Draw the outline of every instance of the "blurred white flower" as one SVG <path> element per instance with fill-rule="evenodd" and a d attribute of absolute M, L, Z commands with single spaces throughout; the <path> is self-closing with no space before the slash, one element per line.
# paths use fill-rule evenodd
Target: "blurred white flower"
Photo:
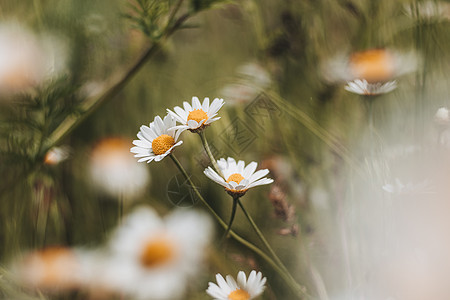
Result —
<path fill-rule="evenodd" d="M 253 270 L 250 274 L 247 281 L 246 274 L 242 271 L 239 272 L 237 278 L 237 283 L 231 275 L 227 275 L 225 280 L 221 274 L 216 274 L 216 278 L 217 284 L 209 282 L 208 287 L 206 291 L 210 296 L 217 300 L 248 300 L 253 299 L 257 297 L 262 294 L 265 288 L 266 278 L 263 278 L 261 272 L 257 272 Z"/>
<path fill-rule="evenodd" d="M 190 279 L 197 274 L 202 265 L 206 248 L 212 236 L 212 226 L 210 218 L 205 214 L 197 211 L 187 210 L 178 210 L 161 219 L 153 209 L 141 207 L 124 219 L 123 223 L 113 235 L 110 241 L 110 257 L 104 261 L 97 278 L 91 280 L 94 287 L 99 280 L 99 285 L 106 289 L 129 295 L 137 299 L 178 299 L 182 297 L 188 285 L 192 283 Z"/>
<path fill-rule="evenodd" d="M 402 53 L 394 50 L 386 49 L 370 49 L 365 51 L 355 52 L 350 55 L 340 54 L 322 64 L 322 72 L 325 78 L 329 81 L 334 82 L 351 81 L 356 79 L 365 80 L 369 83 L 379 83 L 390 81 L 402 75 L 415 71 L 418 65 L 418 57 L 414 52 Z"/>
<path fill-rule="evenodd" d="M 195 131 L 201 130 L 215 121 L 221 118 L 220 117 L 216 117 L 217 113 L 224 104 L 223 99 L 215 98 L 210 106 L 209 98 L 205 98 L 202 105 L 197 97 L 192 97 L 192 106 L 187 102 L 183 102 L 184 109 L 178 106 L 174 108 L 175 113 L 167 108 L 167 112 L 178 122 L 182 124 L 174 127 L 183 131 L 187 129 L 194 132 Z"/>
<path fill-rule="evenodd" d="M 227 85 L 221 90 L 220 94 L 224 96 L 225 99 L 227 99 L 227 103 L 235 104 L 244 103 L 250 102 L 256 98 L 260 91 L 260 90 L 254 87 L 255 86 L 248 85 L 244 83 L 235 83 Z"/>
<path fill-rule="evenodd" d="M 442 107 L 438 109 L 434 117 L 435 122 L 439 125 L 446 126 L 450 124 L 450 116 L 448 108 L 444 107 Z"/>
<path fill-rule="evenodd" d="M 221 90 L 220 94 L 224 96 L 225 99 L 227 99 L 227 103 L 234 104 L 246 103 L 255 99 L 258 95 L 260 93 L 271 85 L 272 81 L 269 74 L 266 69 L 259 64 L 254 62 L 250 62 L 240 66 L 237 70 L 237 78 L 236 82 L 227 85 Z"/>
<path fill-rule="evenodd" d="M 250 188 L 261 185 L 269 184 L 273 182 L 273 179 L 263 178 L 265 176 L 269 173 L 268 169 L 259 170 L 255 172 L 257 166 L 257 162 L 251 162 L 245 168 L 245 162 L 241 160 L 237 162 L 233 158 L 229 157 L 226 161 L 223 157 L 217 161 L 218 166 L 226 180 L 219 175 L 210 167 L 204 170 L 204 174 L 210 179 L 223 186 L 228 193 L 233 196 L 243 196 Z"/>
<path fill-rule="evenodd" d="M 170 115 L 166 115 L 163 120 L 158 116 L 155 117 L 153 122 L 150 123 L 149 126 L 142 125 L 137 135 L 139 139 L 132 142 L 136 146 L 131 148 L 131 152 L 135 153 L 135 157 L 139 158 L 138 162 L 145 162 L 149 163 L 153 161 L 158 162 L 171 153 L 174 148 L 182 144 L 184 141 L 177 141 L 182 130 L 178 130 L 175 128 L 176 122 L 174 118 Z"/>
<path fill-rule="evenodd" d="M 60 41 L 50 35 L 38 36 L 22 26 L 16 23 L 0 23 L 0 94 L 7 94 L 26 91 L 29 88 L 37 86 L 50 77 L 61 70 L 65 63 L 67 50 Z"/>
<path fill-rule="evenodd" d="M 15 265 L 15 273 L 18 280 L 28 287 L 48 291 L 58 291 L 75 289 L 80 287 L 81 282 L 80 253 L 72 249 L 61 247 L 51 247 L 41 250 L 32 252 L 27 255 Z"/>
<path fill-rule="evenodd" d="M 259 87 L 263 88 L 269 86 L 271 83 L 271 79 L 269 73 L 259 64 L 254 62 L 250 62 L 243 65 L 239 67 L 237 71 L 239 75 L 253 84 Z"/>
<path fill-rule="evenodd" d="M 64 147 L 54 147 L 49 150 L 45 155 L 44 160 L 44 164 L 51 165 L 55 165 L 65 160 L 69 157 L 69 149 L 70 148 L 62 146 Z"/>
<path fill-rule="evenodd" d="M 147 168 L 135 161 L 129 151 L 131 141 L 120 138 L 107 138 L 100 141 L 94 148 L 91 153 L 90 168 L 89 168 L 92 181 L 100 189 L 113 196 L 119 197 L 124 196 L 127 200 L 143 192 L 149 180 L 149 174 Z"/>
<path fill-rule="evenodd" d="M 390 92 L 394 90 L 397 86 L 396 81 L 391 81 L 384 83 L 368 83 L 365 79 L 361 80 L 356 78 L 354 81 L 349 81 L 345 87 L 346 90 L 357 94 L 369 96 L 373 96 Z"/>

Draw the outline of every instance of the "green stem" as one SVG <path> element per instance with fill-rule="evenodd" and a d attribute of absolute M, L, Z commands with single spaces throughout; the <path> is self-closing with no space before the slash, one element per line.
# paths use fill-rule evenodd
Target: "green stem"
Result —
<path fill-rule="evenodd" d="M 286 272 L 288 272 L 287 268 L 284 265 L 270 245 L 264 236 L 259 228 L 256 224 L 253 219 L 244 207 L 240 199 L 237 199 L 238 203 L 242 210 L 244 214 L 250 223 L 260 239 L 268 250 L 274 259 L 277 264 Z"/>
<path fill-rule="evenodd" d="M 203 130 L 199 132 L 198 133 L 200 137 L 204 148 L 215 170 L 223 179 L 225 177 L 218 166 L 217 162 L 214 157 L 210 149 L 209 145 L 207 141 Z"/>
<path fill-rule="evenodd" d="M 118 225 L 120 226 L 122 223 L 124 211 L 124 195 L 121 191 L 118 201 Z"/>
<path fill-rule="evenodd" d="M 224 235 L 224 239 L 227 238 L 233 222 L 236 212 L 237 204 L 239 197 L 233 197 L 233 201 L 232 210 L 230 218 L 227 229 L 226 230 Z"/>
<path fill-rule="evenodd" d="M 237 241 L 257 254 L 264 260 L 282 277 L 284 281 L 295 294 L 301 299 L 307 297 L 306 288 L 298 284 L 295 280 L 285 268 L 280 267 L 276 262 L 255 245 L 246 240 L 230 229 L 228 234 Z M 223 228 L 226 229 L 227 225 L 222 219 L 206 201 L 202 196 L 190 178 L 186 171 L 176 157 L 172 153 L 169 156 L 181 172 L 188 182 L 193 189 L 196 195 Z"/>

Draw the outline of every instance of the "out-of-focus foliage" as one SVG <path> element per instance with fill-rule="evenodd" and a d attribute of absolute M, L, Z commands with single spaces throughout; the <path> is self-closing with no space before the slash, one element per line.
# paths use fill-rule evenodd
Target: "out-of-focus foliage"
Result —
<path fill-rule="evenodd" d="M 141 31 L 151 39 L 154 40 L 160 38 L 164 24 L 164 19 L 169 9 L 169 1 L 141 0 L 137 0 L 134 2 L 130 2 L 129 7 L 131 11 L 130 13 L 124 16 L 129 19 L 134 23 L 133 27 Z"/>

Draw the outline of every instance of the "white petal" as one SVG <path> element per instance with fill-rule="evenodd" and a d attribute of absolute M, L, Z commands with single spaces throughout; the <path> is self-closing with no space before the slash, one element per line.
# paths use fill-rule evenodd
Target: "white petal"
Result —
<path fill-rule="evenodd" d="M 208 168 L 204 170 L 204 174 L 209 178 L 219 184 L 225 187 L 227 187 L 227 185 L 224 179 L 220 176 L 210 167 L 208 167 Z"/>
<path fill-rule="evenodd" d="M 244 179 L 240 182 L 240 186 L 241 185 L 245 187 L 249 185 L 250 181 L 248 179 Z"/>
<path fill-rule="evenodd" d="M 141 125 L 140 131 L 143 137 L 150 142 L 154 141 L 152 140 L 158 137 L 160 135 L 158 135 L 150 128 L 144 125 L 142 127 Z"/>
<path fill-rule="evenodd" d="M 209 118 L 205 123 L 205 124 L 209 124 L 220 119 L 222 117 L 218 117 L 216 118 Z"/>
<path fill-rule="evenodd" d="M 175 123 L 173 117 L 169 114 L 168 114 L 164 117 L 163 121 L 165 130 L 168 131 L 166 130 L 176 125 L 176 121 Z"/>
<path fill-rule="evenodd" d="M 236 165 L 236 162 L 234 158 L 230 157 L 227 158 L 228 168 L 232 168 L 234 167 L 235 169 Z"/>
<path fill-rule="evenodd" d="M 250 182 L 253 182 L 265 176 L 269 173 L 269 170 L 267 169 L 262 169 L 257 171 L 249 178 Z"/>
<path fill-rule="evenodd" d="M 187 123 L 189 127 L 189 128 L 194 129 L 198 128 L 200 126 L 197 121 L 193 120 L 189 120 Z"/>
<path fill-rule="evenodd" d="M 131 153 L 140 154 L 149 155 L 151 152 L 151 147 L 150 149 L 148 148 L 134 147 L 133 146 L 130 150 Z M 139 156 L 134 156 L 137 157 Z"/>
<path fill-rule="evenodd" d="M 230 287 L 228 285 L 225 280 L 222 276 L 223 275 L 217 274 L 216 276 L 216 280 L 218 284 L 219 287 L 228 295 L 231 291 Z"/>
<path fill-rule="evenodd" d="M 217 163 L 218 165 L 222 172 L 223 171 L 226 169 L 227 169 L 228 163 L 227 165 L 227 161 L 223 158 L 222 158 L 218 160 L 217 159 Z"/>
<path fill-rule="evenodd" d="M 183 106 L 185 111 L 187 114 L 193 110 L 193 109 L 189 103 L 185 101 L 184 103 L 183 101 Z"/>
<path fill-rule="evenodd" d="M 265 178 L 258 180 L 254 182 L 253 182 L 247 186 L 247 188 L 251 188 L 256 186 L 269 184 L 273 182 L 273 179 Z"/>
<path fill-rule="evenodd" d="M 215 298 L 213 299 L 226 300 L 227 300 L 228 296 L 220 287 L 215 284 L 211 282 L 209 282 L 208 285 L 209 285 L 206 291 L 206 293 L 213 297 Z"/>
<path fill-rule="evenodd" d="M 149 141 L 143 140 L 135 140 L 134 139 L 133 144 L 139 147 L 147 148 L 151 148 L 151 144 L 152 145 Z"/>
<path fill-rule="evenodd" d="M 174 110 L 184 122 L 187 120 L 188 114 L 185 110 L 178 106 L 174 107 Z"/>
<path fill-rule="evenodd" d="M 237 279 L 238 284 L 241 288 L 245 288 L 247 280 L 246 279 L 246 274 L 242 271 L 241 270 L 238 274 Z"/>
<path fill-rule="evenodd" d="M 208 113 L 207 111 L 208 116 L 211 115 L 216 114 L 219 110 L 224 104 L 223 99 L 221 99 L 215 98 L 211 105 L 210 106 Z"/>
<path fill-rule="evenodd" d="M 242 175 L 244 170 L 245 164 L 245 162 L 241 160 L 240 159 L 237 163 L 237 173 L 241 174 Z"/>
<path fill-rule="evenodd" d="M 169 113 L 172 117 L 176 118 L 174 119 L 180 123 L 184 124 L 186 120 L 186 118 L 184 118 L 177 113 L 174 112 L 168 109 L 167 108 L 167 113 Z M 180 110 L 184 112 L 185 111 L 180 108 Z M 177 107 L 174 108 L 177 109 Z"/>
<path fill-rule="evenodd" d="M 250 162 L 245 168 L 242 174 L 244 178 L 249 179 L 253 174 L 255 171 L 257 167 L 257 163 L 255 162 Z"/>
<path fill-rule="evenodd" d="M 232 289 L 230 290 L 235 290 L 239 288 L 236 282 L 232 276 L 228 275 L 227 274 L 226 279 L 228 286 Z"/>
<path fill-rule="evenodd" d="M 163 120 L 158 116 L 156 116 L 154 120 L 155 130 L 156 134 L 159 136 L 163 134 L 165 134 L 165 128 Z"/>
<path fill-rule="evenodd" d="M 194 110 L 199 109 L 201 109 L 201 105 L 199 100 L 198 97 L 193 97 L 192 100 L 192 107 Z"/>
<path fill-rule="evenodd" d="M 154 156 L 154 154 L 148 151 L 148 153 L 136 153 L 134 156 L 135 158 L 139 158 L 151 156 Z"/>
<path fill-rule="evenodd" d="M 148 157 L 142 158 L 137 161 L 140 162 L 146 162 L 144 161 L 151 162 L 154 158 L 154 156 L 150 156 Z"/>
<path fill-rule="evenodd" d="M 156 155 L 154 160 L 157 162 L 158 162 L 165 158 L 166 155 L 167 157 L 167 154 L 163 153 L 165 154 L 157 155 Z"/>
<path fill-rule="evenodd" d="M 230 182 L 227 183 L 232 187 L 230 188 L 235 190 L 238 185 L 239 184 L 234 181 L 230 181 Z"/>
<path fill-rule="evenodd" d="M 209 107 L 209 98 L 208 97 L 204 98 L 204 100 L 202 106 L 202 110 L 206 113 L 208 113 Z"/>
<path fill-rule="evenodd" d="M 185 129 L 176 129 L 174 137 L 175 141 L 177 141 L 180 135 Z"/>

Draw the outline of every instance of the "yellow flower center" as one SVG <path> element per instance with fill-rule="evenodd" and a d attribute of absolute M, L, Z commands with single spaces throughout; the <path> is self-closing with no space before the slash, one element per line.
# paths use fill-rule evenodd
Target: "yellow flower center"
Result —
<path fill-rule="evenodd" d="M 166 134 L 162 134 L 162 135 L 156 138 L 152 141 L 152 149 L 154 154 L 156 155 L 160 155 L 166 153 L 175 143 L 175 141 L 173 137 Z"/>
<path fill-rule="evenodd" d="M 141 264 L 147 268 L 151 268 L 160 265 L 169 261 L 173 258 L 174 254 L 174 249 L 173 245 L 170 241 L 165 238 L 158 238 L 152 240 L 146 244 L 141 254 L 140 259 Z"/>
<path fill-rule="evenodd" d="M 188 122 L 189 120 L 193 120 L 199 123 L 199 122 L 203 120 L 207 120 L 208 118 L 207 113 L 205 112 L 201 109 L 197 109 L 192 111 L 191 111 L 188 116 L 187 118 Z"/>
<path fill-rule="evenodd" d="M 231 175 L 230 175 L 227 180 L 226 182 L 228 183 L 232 181 L 236 182 L 238 185 L 244 178 L 241 174 L 235 173 Z"/>
<path fill-rule="evenodd" d="M 229 300 L 246 300 L 250 299 L 250 296 L 248 292 L 244 290 L 238 289 L 229 294 L 228 297 Z"/>
<path fill-rule="evenodd" d="M 369 82 L 374 83 L 372 82 L 386 81 L 390 79 L 393 75 L 394 67 L 394 63 L 392 55 L 387 51 L 383 49 L 374 49 L 366 51 L 353 53 L 350 58 L 350 64 L 351 70 L 356 77 L 361 79 L 365 79 Z"/>

